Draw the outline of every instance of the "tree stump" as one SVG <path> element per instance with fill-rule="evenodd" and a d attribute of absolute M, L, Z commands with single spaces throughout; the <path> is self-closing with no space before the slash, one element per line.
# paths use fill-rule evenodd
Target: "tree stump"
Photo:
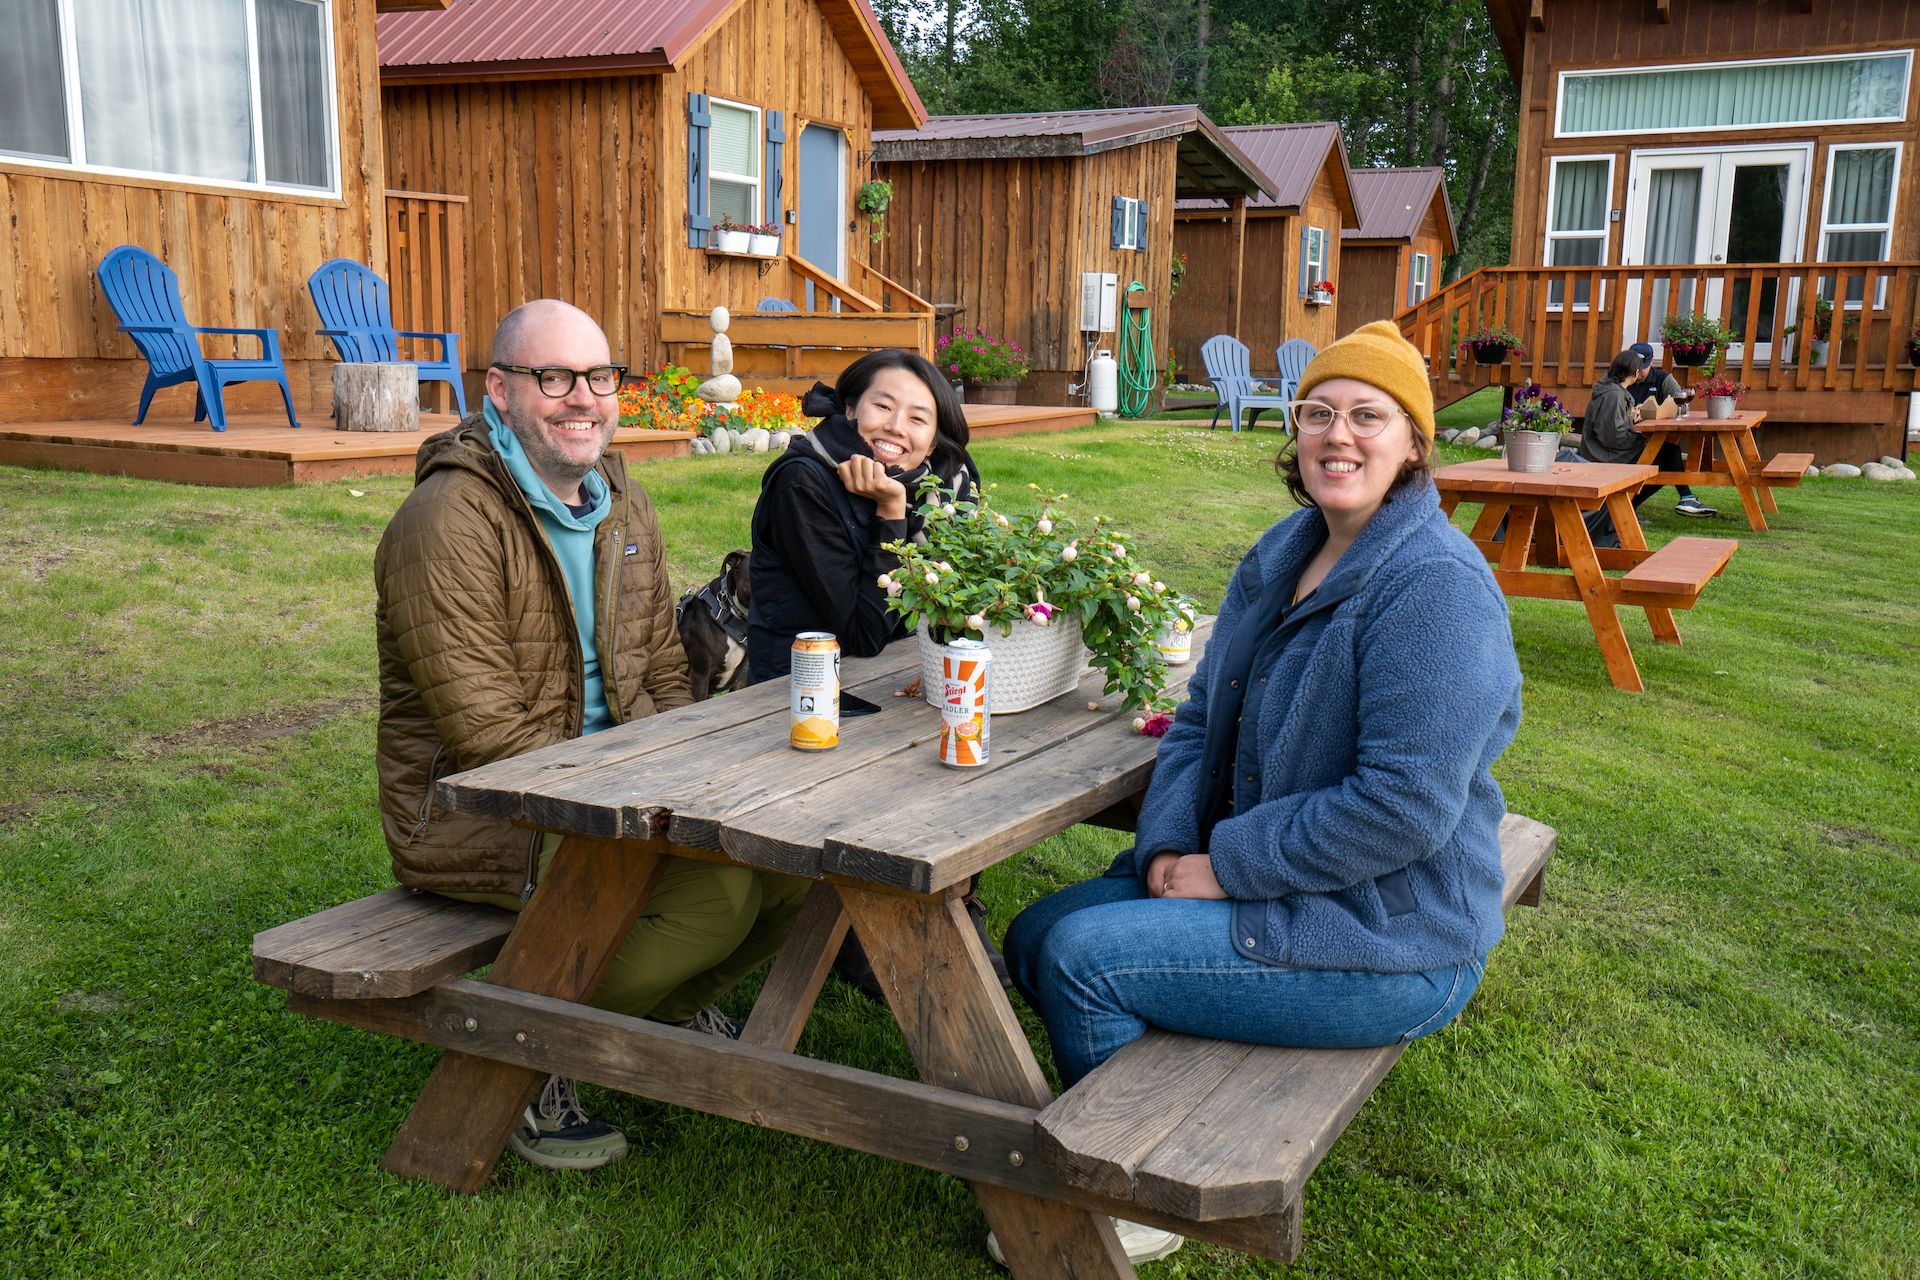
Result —
<path fill-rule="evenodd" d="M 419 388 L 417 372 L 411 364 L 385 363 L 340 363 L 333 367 L 333 399 L 336 429 L 344 431 L 410 432 L 419 430 Z"/>

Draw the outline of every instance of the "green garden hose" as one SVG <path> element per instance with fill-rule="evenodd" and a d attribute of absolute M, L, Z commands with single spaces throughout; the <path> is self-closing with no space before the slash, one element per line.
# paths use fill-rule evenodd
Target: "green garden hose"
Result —
<path fill-rule="evenodd" d="M 1141 418 L 1148 412 L 1158 373 L 1151 333 L 1150 308 L 1123 308 L 1122 330 L 1117 372 L 1120 385 L 1120 415 L 1127 418 Z M 1146 287 L 1137 280 L 1128 284 L 1127 295 L 1146 291 Z"/>

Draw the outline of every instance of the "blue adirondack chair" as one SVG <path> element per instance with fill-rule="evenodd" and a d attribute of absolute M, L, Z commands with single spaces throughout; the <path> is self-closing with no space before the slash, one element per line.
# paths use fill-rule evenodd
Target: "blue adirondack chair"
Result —
<path fill-rule="evenodd" d="M 1276 350 L 1276 364 L 1278 371 L 1278 394 L 1289 403 L 1297 397 L 1297 389 L 1307 365 L 1317 354 L 1317 348 L 1304 339 L 1294 338 L 1283 342 Z M 1290 433 L 1292 429 L 1289 411 L 1282 407 L 1283 424 Z"/>
<path fill-rule="evenodd" d="M 458 414 L 464 418 L 466 411 L 458 350 L 459 334 L 447 332 L 397 331 L 392 322 L 389 287 L 385 280 L 365 264 L 340 257 L 322 264 L 309 278 L 309 289 L 323 326 L 318 332 L 330 338 L 344 363 L 411 363 L 421 383 L 440 381 L 449 383 Z M 440 344 L 440 357 L 434 360 L 408 360 L 399 356 L 399 338 L 434 340 Z"/>
<path fill-rule="evenodd" d="M 254 381 L 278 382 L 291 426 L 299 428 L 275 329 L 196 327 L 185 318 L 176 274 L 154 255 L 136 245 L 122 245 L 110 251 L 96 268 L 99 282 L 120 323 L 117 327 L 131 336 L 150 366 L 133 425 L 143 423 L 155 390 L 192 381 L 196 385 L 195 422 L 208 418 L 213 431 L 227 430 L 222 391 L 227 384 Z M 259 359 L 213 360 L 202 355 L 199 334 L 252 335 L 260 338 L 263 353 Z"/>
<path fill-rule="evenodd" d="M 787 299 L 775 296 L 768 296 L 760 299 L 756 306 L 756 312 L 797 313 L 800 309 L 798 305 Z"/>
<path fill-rule="evenodd" d="M 1249 426 L 1257 422 L 1259 414 L 1269 408 L 1281 408 L 1286 401 L 1278 396 L 1256 393 L 1256 384 L 1251 375 L 1249 349 L 1232 335 L 1220 334 L 1206 340 L 1201 351 L 1203 366 L 1217 394 L 1217 405 L 1209 429 L 1216 426 L 1222 407 L 1228 411 L 1234 432 L 1240 431 L 1242 412 L 1252 410 Z"/>

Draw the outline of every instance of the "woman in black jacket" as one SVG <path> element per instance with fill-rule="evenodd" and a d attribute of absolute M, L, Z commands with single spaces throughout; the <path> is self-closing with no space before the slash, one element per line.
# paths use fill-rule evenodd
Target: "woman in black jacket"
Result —
<path fill-rule="evenodd" d="M 889 612 L 877 578 L 900 565 L 885 543 L 914 537 L 920 530 L 918 486 L 931 473 L 958 500 L 974 494 L 977 473 L 967 450 L 968 430 L 957 396 L 926 359 L 915 353 L 889 348 L 862 357 L 843 371 L 834 389 L 818 383 L 803 401 L 804 412 L 823 419 L 813 431 L 800 434 L 766 470 L 751 525 L 751 599 L 748 627 L 749 684 L 788 674 L 792 639 L 803 631 L 831 631 L 839 640 L 843 656 L 871 656 L 907 633 L 901 618 Z"/>

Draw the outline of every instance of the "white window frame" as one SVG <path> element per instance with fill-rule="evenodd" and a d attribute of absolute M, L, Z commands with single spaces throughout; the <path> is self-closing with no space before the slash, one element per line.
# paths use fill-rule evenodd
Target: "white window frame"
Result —
<path fill-rule="evenodd" d="M 1612 197 L 1616 180 L 1615 155 L 1610 153 L 1551 156 L 1543 220 L 1543 267 L 1551 267 L 1553 263 L 1553 246 L 1559 240 L 1597 240 L 1600 246 L 1599 266 L 1608 265 L 1612 222 Z M 1552 226 L 1558 183 L 1559 165 L 1585 162 L 1605 162 L 1607 166 L 1605 184 L 1607 194 L 1606 213 L 1598 231 L 1555 231 Z M 1570 307 L 1574 312 L 1589 311 L 1593 302 L 1581 303 L 1564 298 L 1558 303 L 1548 300 L 1547 311 L 1558 312 Z"/>
<path fill-rule="evenodd" d="M 755 105 L 711 96 L 708 108 L 725 107 L 745 111 L 753 116 L 751 153 L 760 158 L 761 175 L 757 177 L 723 171 L 718 167 L 710 144 L 706 163 L 707 206 L 715 231 L 719 226 L 719 214 L 714 211 L 712 185 L 715 179 L 750 187 L 753 193 L 748 207 L 752 211 L 749 221 L 757 226 L 764 215 L 765 122 L 763 109 Z"/>
<path fill-rule="evenodd" d="M 1124 196 L 1117 196 L 1122 202 L 1122 230 L 1120 242 L 1116 248 L 1125 251 L 1144 251 L 1146 247 L 1144 241 L 1146 217 L 1146 201 Z"/>
<path fill-rule="evenodd" d="M 1821 221 L 1815 256 L 1817 262 L 1833 261 L 1827 255 L 1827 238 L 1829 233 L 1883 232 L 1886 237 L 1885 261 L 1890 257 L 1893 242 L 1892 233 L 1898 202 L 1903 155 L 1903 143 L 1897 140 L 1857 143 L 1836 143 L 1828 146 L 1823 187 L 1820 200 Z M 1828 219 L 1835 166 L 1833 162 L 1836 152 L 1863 150 L 1891 150 L 1895 153 L 1886 220 L 1878 223 L 1831 223 Z M 1883 275 L 1876 283 L 1874 309 L 1883 309 L 1886 304 L 1887 279 Z M 1847 301 L 1842 304 L 1846 309 L 1861 310 L 1863 301 Z M 1838 289 L 1838 279 L 1833 279 L 1829 288 Z"/>
<path fill-rule="evenodd" d="M 1705 70 L 1738 67 L 1876 60 L 1898 55 L 1906 59 L 1899 102 L 1904 105 L 1910 98 L 1914 56 L 1913 49 L 1885 49 L 1836 54 L 1773 58 L 1739 59 L 1564 71 L 1557 72 L 1554 114 L 1554 138 L 1573 138 L 1632 136 L 1646 131 L 1591 130 L 1571 131 L 1564 129 L 1566 87 L 1571 80 L 1612 76 Z M 1888 116 L 1782 121 L 1759 124 L 1675 126 L 1675 131 L 1694 133 L 1742 132 L 1831 125 L 1840 126 L 1903 123 L 1904 113 Z"/>
<path fill-rule="evenodd" d="M 1410 266 L 1412 302 L 1416 304 L 1429 297 L 1431 280 L 1431 255 L 1419 252 L 1414 252 Z"/>
<path fill-rule="evenodd" d="M 337 57 L 334 41 L 333 0 L 298 0 L 320 10 L 325 52 L 325 90 L 327 97 L 327 166 L 332 183 L 326 188 L 265 181 L 264 117 L 256 0 L 245 0 L 252 118 L 251 144 L 253 168 L 262 175 L 254 181 L 241 181 L 159 170 L 144 170 L 90 163 L 86 160 L 86 143 L 77 50 L 77 26 L 72 0 L 56 0 L 69 159 L 64 160 L 0 151 L 0 167 L 15 166 L 187 184 L 242 191 L 339 199 L 342 195 Z"/>
<path fill-rule="evenodd" d="M 1310 294 L 1314 286 L 1327 280 L 1327 254 L 1328 236 L 1322 228 L 1310 224 L 1307 228 L 1307 287 Z"/>

